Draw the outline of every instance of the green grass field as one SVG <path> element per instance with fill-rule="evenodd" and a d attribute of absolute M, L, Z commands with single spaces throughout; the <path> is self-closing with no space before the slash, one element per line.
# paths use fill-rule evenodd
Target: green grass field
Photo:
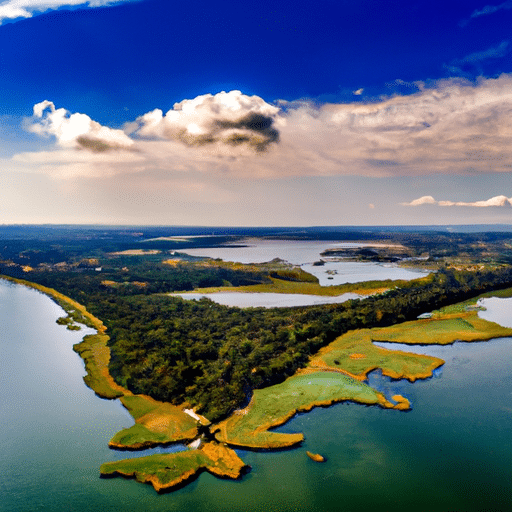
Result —
<path fill-rule="evenodd" d="M 375 346 L 372 342 L 374 329 L 362 329 L 361 330 L 351 331 L 337 338 L 334 342 L 320 350 L 310 361 L 308 367 L 334 369 L 347 372 L 359 379 L 365 379 L 370 371 L 380 368 L 384 374 L 393 378 L 405 378 L 411 381 L 422 378 L 430 377 L 434 369 L 442 365 L 444 361 L 434 357 L 392 350 L 388 350 Z M 380 333 L 387 329 L 379 329 Z"/>
<path fill-rule="evenodd" d="M 316 406 L 325 405 L 346 400 L 354 401 L 365 404 L 384 404 L 385 400 L 382 395 L 365 384 L 347 375 L 337 372 L 314 371 L 296 374 L 280 384 L 254 391 L 253 397 L 247 408 L 236 412 L 223 422 L 215 426 L 212 430 L 216 432 L 217 440 L 233 445 L 255 448 L 282 448 L 300 443 L 304 439 L 302 434 L 287 434 L 268 432 L 270 428 L 283 424 L 297 412 L 309 410 Z"/>
<path fill-rule="evenodd" d="M 484 341 L 494 338 L 512 336 L 512 329 L 503 327 L 495 323 L 484 320 L 478 317 L 477 311 L 463 311 L 456 313 L 451 313 L 457 305 L 442 311 L 431 318 L 407 322 L 384 328 L 372 330 L 372 339 L 376 341 L 385 341 L 409 344 L 450 344 L 456 341 Z"/>

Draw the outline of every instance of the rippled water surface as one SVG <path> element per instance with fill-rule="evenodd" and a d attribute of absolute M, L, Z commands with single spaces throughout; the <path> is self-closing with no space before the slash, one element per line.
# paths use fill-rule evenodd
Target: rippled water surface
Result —
<path fill-rule="evenodd" d="M 428 348 L 447 361 L 433 379 L 412 384 L 372 375 L 372 382 L 388 393 L 401 393 L 410 399 L 414 408 L 409 413 L 351 404 L 341 404 L 299 415 L 279 429 L 290 432 L 304 431 L 307 439 L 302 447 L 285 452 L 238 452 L 253 470 L 239 481 L 220 480 L 205 473 L 189 486 L 167 495 L 157 495 L 150 486 L 123 479 L 99 479 L 100 463 L 126 457 L 128 453 L 109 450 L 106 444 L 118 429 L 132 425 L 132 420 L 117 401 L 100 400 L 83 383 L 83 362 L 71 349 L 84 333 L 71 332 L 54 322 L 63 311 L 48 298 L 38 292 L 0 281 L 0 457 L 0 512 L 69 511 L 158 511 L 268 511 L 366 511 L 371 510 L 447 512 L 505 511 L 512 510 L 512 339 Z M 328 460 L 322 464 L 314 463 L 305 454 L 306 449 L 323 454 Z"/>

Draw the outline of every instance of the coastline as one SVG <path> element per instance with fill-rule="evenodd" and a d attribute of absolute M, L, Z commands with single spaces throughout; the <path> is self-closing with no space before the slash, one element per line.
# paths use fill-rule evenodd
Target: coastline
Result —
<path fill-rule="evenodd" d="M 205 419 L 198 420 L 190 411 L 188 403 L 179 406 L 157 401 L 145 395 L 135 395 L 115 382 L 107 369 L 111 350 L 107 347 L 108 336 L 102 321 L 90 314 L 84 306 L 52 289 L 22 280 L 2 276 L 0 278 L 38 290 L 58 302 L 70 316 L 75 312 L 96 329 L 96 334 L 84 336 L 83 341 L 72 348 L 83 358 L 87 374 L 83 380 L 100 398 L 119 399 L 134 419 L 134 425 L 117 433 L 109 443 L 110 448 L 134 450 L 188 440 L 200 441 L 201 447 L 183 452 L 190 455 L 167 454 L 172 458 L 162 459 L 156 466 L 146 457 L 102 464 L 100 472 L 104 476 L 125 475 L 152 484 L 157 492 L 164 492 L 183 485 L 202 471 L 207 471 L 219 477 L 238 478 L 246 466 L 227 445 L 258 450 L 283 449 L 301 444 L 304 439 L 303 433 L 281 434 L 268 430 L 285 423 L 298 413 L 344 401 L 348 401 L 402 411 L 410 408 L 410 400 L 400 395 L 393 395 L 390 400 L 363 382 L 370 371 L 379 367 L 384 374 L 396 379 L 405 378 L 412 382 L 430 377 L 434 369 L 445 363 L 441 359 L 400 351 L 384 349 L 374 345 L 372 341 L 390 341 L 398 343 L 418 343 L 419 334 L 430 333 L 427 341 L 422 338 L 423 344 L 446 344 L 461 339 L 461 335 L 468 334 L 466 341 L 479 341 L 492 338 L 511 336 L 512 330 L 479 318 L 476 311 L 467 309 L 465 303 L 455 304 L 435 313 L 432 319 L 414 321 L 383 328 L 350 331 L 316 353 L 306 368 L 300 370 L 281 384 L 255 390 L 250 404 L 209 429 L 217 441 L 204 442 L 206 438 L 200 436 L 200 425 Z M 176 466 L 176 459 L 183 462 Z M 181 468 L 176 476 L 176 467 Z M 193 466 L 186 466 L 192 460 Z"/>

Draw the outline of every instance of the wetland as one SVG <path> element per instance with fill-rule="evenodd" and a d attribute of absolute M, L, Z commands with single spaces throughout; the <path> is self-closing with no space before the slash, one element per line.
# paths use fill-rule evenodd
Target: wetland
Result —
<path fill-rule="evenodd" d="M 416 414 L 438 382 L 464 386 L 465 406 L 446 411 L 452 420 L 449 431 L 438 433 L 450 437 L 451 428 L 470 410 L 478 423 L 468 429 L 481 434 L 465 437 L 468 427 L 458 432 L 462 443 L 447 451 L 451 461 L 476 464 L 475 456 L 484 456 L 486 443 L 500 447 L 506 459 L 510 445 L 502 435 L 508 412 L 494 391 L 510 395 L 510 324 L 493 316 L 499 303 L 503 318 L 510 317 L 511 276 L 507 264 L 497 262 L 447 261 L 423 272 L 425 277 L 324 286 L 303 268 L 281 260 L 263 264 L 230 264 L 217 260 L 189 259 L 188 255 L 161 253 L 162 248 L 108 247 L 108 252 L 74 256 L 53 269 L 44 264 L 19 266 L 13 258 L 4 264 L 4 273 L 22 275 L 30 286 L 53 298 L 59 305 L 34 290 L 2 281 L 0 291 L 3 332 L 2 383 L 10 398 L 3 404 L 5 421 L 3 439 L 15 430 L 20 441 L 3 443 L 9 510 L 65 509 L 68 496 L 54 488 L 38 502 L 26 481 L 41 492 L 50 462 L 54 482 L 83 473 L 87 485 L 65 484 L 77 510 L 88 510 L 87 491 L 98 493 L 103 510 L 115 509 L 112 495 L 128 510 L 143 510 L 148 487 L 122 479 L 99 480 L 98 476 L 121 475 L 151 484 L 159 493 L 173 490 L 173 502 L 154 494 L 152 510 L 185 510 L 201 506 L 207 510 L 238 509 L 234 498 L 249 503 L 251 509 L 270 508 L 266 495 L 278 509 L 337 510 L 343 498 L 348 510 L 364 510 L 370 502 L 406 511 L 428 503 L 429 510 L 481 510 L 485 502 L 505 511 L 510 503 L 502 478 L 476 485 L 467 469 L 463 480 L 479 493 L 460 494 L 460 476 L 441 463 L 442 483 L 430 476 L 439 493 L 435 496 L 409 492 L 421 484 L 412 475 L 400 481 L 397 474 L 428 466 L 433 454 L 418 448 L 438 426 L 430 425 L 429 410 Z M 39 418 L 50 425 L 69 422 L 68 403 L 76 422 L 79 403 L 93 399 L 117 426 L 101 436 L 94 478 L 78 456 L 78 469 L 72 469 L 70 444 L 85 442 L 81 431 L 62 442 L 68 456 L 63 475 L 59 455 L 28 442 Z M 214 289 L 264 290 L 300 296 L 307 288 L 319 297 L 358 292 L 359 297 L 337 304 L 274 308 L 228 308 L 203 299 L 193 303 L 166 294 L 192 288 L 201 293 Z M 474 377 L 482 378 L 495 356 L 496 386 L 489 380 L 490 414 L 486 430 L 471 407 L 485 403 Z M 405 460 L 394 436 L 399 430 L 407 440 L 410 427 L 415 437 Z M 27 390 L 19 376 L 32 372 L 39 383 Z M 73 381 L 68 385 L 58 364 L 66 346 L 64 365 Z M 334 446 L 332 432 L 343 433 L 348 445 Z M 50 323 L 50 340 L 31 342 Z M 477 438 L 481 442 L 474 457 L 468 459 L 467 450 Z M 45 364 L 37 371 L 28 369 L 36 362 L 48 362 L 49 376 L 44 376 Z M 319 490 L 325 480 L 337 488 L 326 495 Z M 283 476 L 283 492 L 271 476 L 274 471 Z M 502 471 L 500 455 L 487 462 Z M 29 464 L 43 451 L 47 462 Z M 27 321 L 23 314 L 41 319 L 41 326 Z M 25 346 L 35 357 L 17 357 Z M 358 472 L 374 475 L 363 485 Z M 472 370 L 468 377 L 458 374 L 466 366 Z M 126 497 L 140 495 L 145 499 L 127 502 Z M 90 417 L 91 424 L 102 425 L 102 419 Z M 468 348 L 465 358 L 458 357 L 461 347 Z M 206 490 L 203 497 L 194 492 L 197 487 Z M 23 341 L 16 340 L 16 330 L 22 331 Z M 184 237 L 171 243 L 191 243 Z M 388 493 L 390 485 L 402 495 Z M 437 404 L 444 410 L 448 397 Z M 301 476 L 287 479 L 299 469 Z M 293 448 L 273 453 L 269 449 Z M 428 311 L 428 318 L 415 318 Z M 216 498 L 205 503 L 204 496 Z"/>

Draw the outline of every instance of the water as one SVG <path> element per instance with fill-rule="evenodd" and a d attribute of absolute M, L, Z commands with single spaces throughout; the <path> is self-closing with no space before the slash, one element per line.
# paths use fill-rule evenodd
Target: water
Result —
<path fill-rule="evenodd" d="M 480 299 L 477 304 L 485 308 L 477 313 L 483 319 L 497 323 L 505 327 L 512 328 L 512 298 L 504 298 L 492 297 L 490 298 Z"/>
<path fill-rule="evenodd" d="M 420 270 L 402 268 L 392 264 L 382 264 L 370 262 L 332 261 L 319 255 L 330 248 L 341 248 L 371 246 L 372 244 L 358 243 L 315 241 L 277 240 L 259 240 L 247 240 L 247 247 L 227 247 L 196 249 L 188 249 L 184 252 L 191 255 L 219 258 L 225 261 L 234 261 L 242 263 L 261 263 L 270 261 L 276 258 L 280 258 L 294 265 L 299 265 L 306 271 L 316 276 L 319 280 L 320 285 L 325 286 L 376 280 L 396 279 L 411 280 L 428 275 L 428 273 Z M 313 266 L 314 261 L 325 260 L 325 266 Z"/>
<path fill-rule="evenodd" d="M 351 299 L 356 299 L 361 297 L 353 293 L 346 293 L 336 297 L 301 294 L 260 293 L 229 292 L 203 293 L 178 293 L 172 294 L 180 296 L 188 300 L 198 300 L 204 297 L 208 298 L 213 301 L 226 306 L 246 308 L 251 307 L 263 307 L 267 308 L 280 307 L 287 307 L 313 305 L 336 303 L 341 303 Z"/>
<path fill-rule="evenodd" d="M 133 423 L 118 401 L 99 400 L 82 382 L 83 362 L 71 349 L 84 333 L 71 332 L 54 323 L 63 311 L 48 298 L 32 290 L 0 281 L 0 382 L 3 396 L 0 405 L 0 512 L 69 511 L 231 511 L 316 511 L 419 510 L 446 512 L 506 511 L 512 508 L 512 390 L 511 339 L 431 348 L 447 362 L 434 379 L 412 383 L 371 377 L 390 393 L 399 392 L 410 399 L 414 408 L 408 413 L 346 403 L 298 416 L 278 430 L 306 433 L 306 441 L 301 448 L 279 452 L 237 452 L 254 469 L 240 481 L 220 480 L 205 473 L 188 486 L 170 494 L 158 496 L 150 486 L 123 479 L 99 479 L 100 463 L 126 457 L 128 453 L 108 450 L 107 442 L 117 430 Z M 320 453 L 329 459 L 321 465 L 307 458 L 305 450 Z"/>

